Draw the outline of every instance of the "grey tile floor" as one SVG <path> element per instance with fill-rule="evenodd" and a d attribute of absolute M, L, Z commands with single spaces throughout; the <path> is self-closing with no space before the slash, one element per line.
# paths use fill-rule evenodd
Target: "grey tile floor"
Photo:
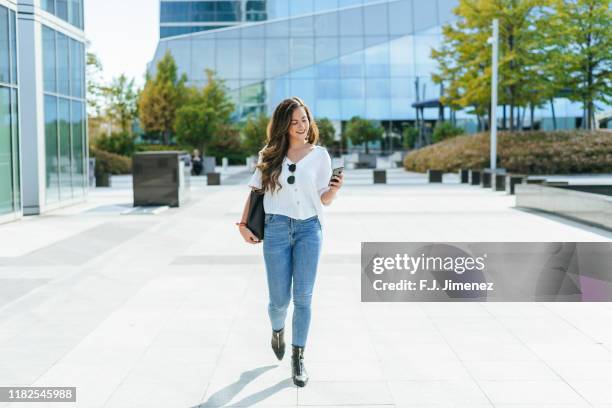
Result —
<path fill-rule="evenodd" d="M 360 303 L 359 254 L 361 241 L 611 241 L 612 233 L 560 219 L 516 210 L 513 197 L 455 183 L 457 178 L 449 174 L 442 185 L 426 185 L 423 176 L 389 169 L 389 185 L 372 185 L 369 170 L 347 171 L 345 187 L 336 202 L 328 208 L 323 252 L 313 302 L 313 315 L 305 361 L 312 380 L 301 390 L 291 383 L 289 359 L 278 362 L 269 347 L 270 328 L 266 313 L 267 293 L 261 247 L 243 243 L 233 224 L 239 217 L 247 194 L 247 177 L 234 174 L 226 180 L 239 184 L 207 187 L 199 180 L 193 184 L 191 201 L 184 207 L 153 215 L 119 215 L 132 202 L 128 178 L 117 179 L 114 188 L 92 190 L 87 203 L 0 226 L 0 385 L 77 386 L 77 403 L 0 403 L 0 407 L 73 407 L 98 408 L 258 406 L 265 407 L 515 407 L 612 407 L 612 303 Z"/>

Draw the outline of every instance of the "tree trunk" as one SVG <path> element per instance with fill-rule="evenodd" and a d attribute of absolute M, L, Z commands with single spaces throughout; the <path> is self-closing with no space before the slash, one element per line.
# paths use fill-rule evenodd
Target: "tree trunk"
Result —
<path fill-rule="evenodd" d="M 520 126 L 520 130 L 523 131 L 523 127 L 526 113 L 527 109 L 527 107 L 523 107 L 523 109 L 521 119 Z"/>
<path fill-rule="evenodd" d="M 510 129 L 509 127 L 510 132 L 513 132 L 515 128 L 514 123 L 514 106 L 512 103 L 509 105 L 510 115 L 509 119 Z"/>
<path fill-rule="evenodd" d="M 530 129 L 533 131 L 535 129 L 534 124 L 534 108 L 535 110 L 533 103 L 531 103 L 530 106 Z"/>
<path fill-rule="evenodd" d="M 504 130 L 506 129 L 506 104 L 503 105 L 503 109 L 502 124 L 501 129 Z"/>
<path fill-rule="evenodd" d="M 554 100 L 551 96 L 550 101 L 552 115 L 553 125 L 553 130 L 557 130 L 557 125 L 555 112 L 554 107 Z"/>

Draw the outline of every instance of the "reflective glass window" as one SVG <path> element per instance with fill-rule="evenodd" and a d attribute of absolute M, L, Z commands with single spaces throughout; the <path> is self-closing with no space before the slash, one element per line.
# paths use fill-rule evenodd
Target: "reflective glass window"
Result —
<path fill-rule="evenodd" d="M 10 9 L 9 13 L 10 33 L 10 37 L 11 71 L 11 83 L 17 84 L 17 60 L 16 27 L 16 13 Z"/>
<path fill-rule="evenodd" d="M 85 184 L 84 147 L 85 134 L 84 103 L 77 101 L 71 101 L 71 133 L 72 167 L 71 171 L 72 175 L 72 188 L 75 195 L 82 195 Z"/>
<path fill-rule="evenodd" d="M 180 10 L 181 18 L 186 18 L 186 21 L 196 22 L 209 21 L 215 21 L 215 4 L 212 2 L 191 2 L 191 10 Z M 187 14 L 186 17 L 182 15 L 183 12 Z"/>
<path fill-rule="evenodd" d="M 364 49 L 363 37 L 340 37 L 340 55 L 345 55 L 360 51 Z"/>
<path fill-rule="evenodd" d="M 306 17 L 304 17 L 290 20 L 290 32 L 292 37 L 312 37 L 314 34 L 314 19 L 311 15 Z"/>
<path fill-rule="evenodd" d="M 413 32 L 413 23 L 412 0 L 402 0 L 389 3 L 389 31 L 390 35 L 406 35 Z"/>
<path fill-rule="evenodd" d="M 44 25 L 42 28 L 43 44 L 43 64 L 44 86 L 44 90 L 47 92 L 57 92 L 56 65 L 56 39 L 55 32 Z"/>
<path fill-rule="evenodd" d="M 285 76 L 277 78 L 266 80 L 266 90 L 268 98 L 268 115 L 271 115 L 277 105 L 283 100 L 291 96 L 289 90 L 289 79 Z"/>
<path fill-rule="evenodd" d="M 345 36 L 359 36 L 363 35 L 363 25 L 362 8 L 358 8 L 350 9 L 341 11 L 339 16 L 340 30 L 340 35 Z"/>
<path fill-rule="evenodd" d="M 9 25 L 9 17 L 8 8 L 0 6 L 0 82 L 10 83 L 10 48 Z"/>
<path fill-rule="evenodd" d="M 69 41 L 68 37 L 60 33 L 57 33 L 57 63 L 58 89 L 58 93 L 69 96 L 70 92 L 69 48 Z"/>
<path fill-rule="evenodd" d="M 338 37 L 320 37 L 315 39 L 315 44 L 316 62 L 325 61 L 339 57 L 339 46 L 340 46 Z"/>
<path fill-rule="evenodd" d="M 391 115 L 393 119 L 411 118 L 415 116 L 415 110 L 410 106 L 415 100 L 415 78 L 392 78 L 390 80 L 391 108 Z"/>
<path fill-rule="evenodd" d="M 59 150 L 60 156 L 59 160 L 60 184 L 60 199 L 72 198 L 71 160 L 70 129 L 71 128 L 70 113 L 70 101 L 67 99 L 59 98 L 59 104 L 58 108 L 59 118 Z"/>
<path fill-rule="evenodd" d="M 441 25 L 455 19 L 456 18 L 452 12 L 454 8 L 458 6 L 458 0 L 438 0 L 438 24 Z"/>
<path fill-rule="evenodd" d="M 291 79 L 290 84 L 291 95 L 300 97 L 307 105 L 311 105 L 315 103 L 315 89 L 314 85 L 315 81 L 312 79 Z"/>
<path fill-rule="evenodd" d="M 323 13 L 314 17 L 314 35 L 324 37 L 331 36 L 338 36 L 338 13 Z"/>
<path fill-rule="evenodd" d="M 178 68 L 177 72 L 179 76 L 183 74 L 190 76 L 191 74 L 190 70 L 191 66 L 191 38 L 178 38 L 180 39 L 172 40 L 168 41 L 168 46 L 174 58 Z"/>
<path fill-rule="evenodd" d="M 241 32 L 241 37 L 246 39 L 250 39 L 263 38 L 265 33 L 264 32 L 264 26 L 262 25 L 247 26 L 249 25 L 240 28 Z"/>
<path fill-rule="evenodd" d="M 81 17 L 82 13 L 81 8 L 82 4 L 81 0 L 69 0 L 69 17 L 68 21 L 75 26 L 81 28 L 82 26 Z"/>
<path fill-rule="evenodd" d="M 373 47 L 367 48 L 365 51 L 365 75 L 368 77 L 387 77 L 390 75 L 389 56 L 389 44 L 381 39 L 381 44 Z"/>
<path fill-rule="evenodd" d="M 56 0 L 56 16 L 66 21 L 69 21 L 68 14 L 68 0 Z"/>
<path fill-rule="evenodd" d="M 312 78 L 314 74 L 313 66 L 314 62 L 314 40 L 311 38 L 295 38 L 290 41 L 290 59 L 292 74 L 292 78 Z"/>
<path fill-rule="evenodd" d="M 320 12 L 330 10 L 334 10 L 338 8 L 338 0 L 314 0 L 314 12 Z"/>
<path fill-rule="evenodd" d="M 338 0 L 338 7 L 344 7 L 355 6 L 363 4 L 363 0 Z"/>
<path fill-rule="evenodd" d="M 289 39 L 270 39 L 272 38 L 266 40 L 266 77 L 273 77 L 285 74 L 289 72 Z"/>
<path fill-rule="evenodd" d="M 388 15 L 387 4 L 376 4 L 364 8 L 364 13 L 365 35 L 387 35 L 388 31 Z"/>
<path fill-rule="evenodd" d="M 289 6 L 290 2 L 286 0 L 268 0 L 267 4 L 268 14 L 268 18 L 271 19 L 285 18 L 289 16 Z"/>
<path fill-rule="evenodd" d="M 160 12 L 160 22 L 189 22 L 191 17 L 192 2 L 162 2 Z M 210 2 L 209 5 L 213 5 Z M 212 9 L 210 13 L 213 13 Z"/>
<path fill-rule="evenodd" d="M 10 88 L 0 86 L 0 214 L 8 213 L 14 211 L 13 205 L 13 171 L 11 138 L 11 120 L 10 97 Z"/>
<path fill-rule="evenodd" d="M 84 85 L 83 81 L 84 71 L 84 63 L 83 46 L 80 42 L 70 39 L 70 50 L 71 72 L 71 82 L 72 96 L 79 98 L 84 98 Z"/>
<path fill-rule="evenodd" d="M 432 48 L 438 47 L 440 43 L 440 36 L 427 36 L 415 35 L 414 40 L 416 63 L 415 67 L 417 76 L 428 76 L 437 69 L 437 63 L 431 57 L 431 52 Z"/>
<path fill-rule="evenodd" d="M 414 28 L 417 32 L 424 29 L 437 25 L 437 11 L 436 2 L 419 2 L 418 7 L 414 7 Z"/>
<path fill-rule="evenodd" d="M 205 69 L 208 68 L 216 70 L 215 47 L 216 42 L 213 40 L 194 37 L 192 41 L 192 53 L 197 57 L 192 59 L 191 74 L 189 78 L 191 80 L 205 79 Z"/>
<path fill-rule="evenodd" d="M 19 118 L 18 105 L 18 96 L 17 89 L 11 89 L 11 107 L 12 147 L 13 181 L 14 207 L 15 211 L 21 210 L 21 193 L 20 189 L 21 183 L 20 166 L 19 162 L 20 158 L 20 153 L 19 130 L 18 122 Z"/>
<path fill-rule="evenodd" d="M 216 51 L 217 55 L 217 69 L 220 77 L 226 79 L 239 79 L 239 69 L 240 65 L 239 60 L 240 56 L 239 49 L 240 44 L 239 40 L 233 39 L 224 39 L 220 40 L 217 40 L 217 47 Z"/>
<path fill-rule="evenodd" d="M 265 24 L 265 33 L 266 37 L 281 37 L 286 38 L 289 34 L 289 20 L 283 20 L 277 22 L 269 23 Z"/>
<path fill-rule="evenodd" d="M 290 12 L 293 17 L 306 14 L 311 14 L 313 11 L 313 0 L 301 0 L 295 1 L 296 0 L 288 2 L 290 3 Z"/>
<path fill-rule="evenodd" d="M 44 10 L 50 13 L 55 14 L 55 0 L 41 0 L 41 5 Z"/>
<path fill-rule="evenodd" d="M 59 201 L 59 165 L 57 122 L 57 99 L 55 96 L 45 95 L 45 151 L 46 173 L 46 203 Z"/>
<path fill-rule="evenodd" d="M 414 76 L 414 59 L 413 36 L 406 36 L 389 42 L 390 54 L 390 75 L 393 77 Z"/>
<path fill-rule="evenodd" d="M 263 78 L 265 65 L 264 44 L 263 39 L 256 40 L 248 39 L 242 39 L 241 50 L 241 78 Z"/>

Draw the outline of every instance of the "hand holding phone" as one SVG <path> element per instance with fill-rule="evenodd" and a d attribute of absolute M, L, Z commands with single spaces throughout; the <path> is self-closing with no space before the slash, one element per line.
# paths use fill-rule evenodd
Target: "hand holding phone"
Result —
<path fill-rule="evenodd" d="M 340 176 L 343 172 L 344 167 L 342 166 L 343 167 L 334 168 L 332 174 L 331 181 L 337 181 L 339 180 L 335 177 L 337 176 Z"/>

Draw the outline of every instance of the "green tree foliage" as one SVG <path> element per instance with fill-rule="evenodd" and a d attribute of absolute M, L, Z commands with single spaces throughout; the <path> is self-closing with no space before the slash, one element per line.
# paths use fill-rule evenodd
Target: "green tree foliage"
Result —
<path fill-rule="evenodd" d="M 86 77 L 87 99 L 87 108 L 89 116 L 101 116 L 103 103 L 102 104 L 103 90 L 101 75 L 103 67 L 99 58 L 95 53 L 87 52 L 86 57 Z"/>
<path fill-rule="evenodd" d="M 176 62 L 168 50 L 164 57 L 158 62 L 156 74 L 154 78 L 148 77 L 139 98 L 138 109 L 141 126 L 148 133 L 155 133 L 163 136 L 164 144 L 168 144 L 171 135 L 174 130 L 174 124 L 177 110 L 182 104 L 186 94 L 185 87 L 185 83 L 187 79 L 185 75 L 178 77 Z"/>
<path fill-rule="evenodd" d="M 128 79 L 124 73 L 118 77 L 113 79 L 110 85 L 103 88 L 103 94 L 106 100 L 106 106 L 107 114 L 111 120 L 119 125 L 122 134 L 132 135 L 132 122 L 137 116 L 138 96 L 138 92 L 135 88 L 134 79 Z"/>
<path fill-rule="evenodd" d="M 330 147 L 334 144 L 335 140 L 335 129 L 332 122 L 327 118 L 321 118 L 316 121 L 319 132 L 319 143 L 324 146 Z"/>
<path fill-rule="evenodd" d="M 410 127 L 405 127 L 403 131 L 403 147 L 406 149 L 410 149 L 414 148 L 414 146 L 417 140 L 419 135 L 419 131 L 416 127 L 408 126 Z"/>
<path fill-rule="evenodd" d="M 134 137 L 132 134 L 125 132 L 120 132 L 118 133 L 113 133 L 108 136 L 100 136 L 96 138 L 94 144 L 97 149 L 116 154 L 126 156 L 132 156 L 135 150 L 135 142 Z"/>
<path fill-rule="evenodd" d="M 354 144 L 365 144 L 365 150 L 366 154 L 369 153 L 369 143 L 375 141 L 380 140 L 384 134 L 384 130 L 381 126 L 377 125 L 372 121 L 355 116 L 346 124 L 345 135 Z"/>
<path fill-rule="evenodd" d="M 262 112 L 257 116 L 252 116 L 248 118 L 242 129 L 242 134 L 243 148 L 248 155 L 257 155 L 260 150 L 262 149 L 266 142 L 267 129 L 270 118 Z"/>
<path fill-rule="evenodd" d="M 547 27 L 543 19 L 548 15 L 543 11 L 551 0 L 460 0 L 459 6 L 453 11 L 459 17 L 455 24 L 443 27 L 444 42 L 440 48 L 432 51 L 432 57 L 438 62 L 439 72 L 433 76 L 434 81 L 446 85 L 443 103 L 451 106 L 472 107 L 477 115 L 489 114 L 490 108 L 491 74 L 491 47 L 488 43 L 493 19 L 499 19 L 500 34 L 499 43 L 499 103 L 510 105 L 510 116 L 511 130 L 514 126 L 514 107 L 531 105 L 538 106 L 548 99 L 550 86 L 550 73 L 545 70 L 548 52 L 533 52 L 539 47 L 538 40 L 542 34 L 542 29 Z"/>
<path fill-rule="evenodd" d="M 435 127 L 432 135 L 432 139 L 433 143 L 436 143 L 449 138 L 455 137 L 464 133 L 464 130 L 461 128 L 453 126 L 450 122 L 442 122 L 441 123 L 437 123 Z"/>
<path fill-rule="evenodd" d="M 234 106 L 229 97 L 224 82 L 218 79 L 212 70 L 206 70 L 207 82 L 203 89 L 190 88 L 186 93 L 186 103 L 177 110 L 175 127 L 177 142 L 197 149 L 203 152 L 210 143 L 222 137 L 222 133 L 229 134 L 225 128 L 230 127 L 230 119 Z"/>
<path fill-rule="evenodd" d="M 552 23 L 555 28 L 555 35 L 553 45 L 557 56 L 552 63 L 555 74 L 556 81 L 569 91 L 568 97 L 573 101 L 581 102 L 585 111 L 583 127 L 592 129 L 594 120 L 595 104 L 598 100 L 607 104 L 612 103 L 612 11 L 609 0 L 555 0 L 553 12 L 551 14 Z"/>

